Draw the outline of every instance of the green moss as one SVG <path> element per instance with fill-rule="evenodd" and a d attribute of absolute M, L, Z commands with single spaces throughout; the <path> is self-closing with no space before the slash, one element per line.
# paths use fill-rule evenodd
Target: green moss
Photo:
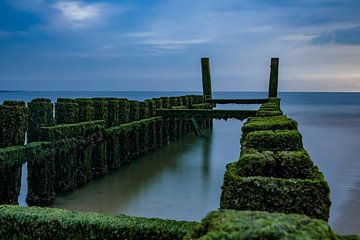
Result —
<path fill-rule="evenodd" d="M 34 99 L 30 102 L 28 104 L 29 113 L 28 118 L 28 135 L 27 133 L 28 142 L 32 142 L 39 141 L 40 139 L 40 128 L 54 125 L 55 118 L 54 120 L 53 115 L 53 105 L 49 99 L 45 99 L 41 98 L 42 99 Z"/>
<path fill-rule="evenodd" d="M 139 102 L 139 119 L 142 120 L 140 119 L 145 119 L 150 117 L 150 113 L 149 109 L 148 104 L 147 104 L 144 102 Z"/>
<path fill-rule="evenodd" d="M 24 101 L 7 100 L 6 100 L 3 102 L 3 105 L 10 106 L 25 107 L 26 105 Z"/>
<path fill-rule="evenodd" d="M 161 104 L 162 102 L 161 107 L 164 109 L 169 109 L 172 105 L 172 100 L 173 102 L 172 98 L 174 97 L 163 97 L 159 98 L 161 99 Z"/>
<path fill-rule="evenodd" d="M 110 99 L 112 100 L 108 100 L 108 122 L 106 126 L 109 127 L 115 126 L 119 125 L 121 121 L 120 120 L 120 103 L 118 99 Z"/>
<path fill-rule="evenodd" d="M 202 95 L 189 95 L 191 96 L 193 101 L 192 100 L 192 104 L 200 104 L 205 102 L 204 100 L 204 96 Z"/>
<path fill-rule="evenodd" d="M 75 189 L 77 184 L 76 185 L 75 175 L 77 170 L 78 164 L 78 140 L 74 138 L 64 139 L 53 142 L 55 150 L 56 148 L 54 162 L 55 168 L 55 192 L 58 193 L 71 191 Z"/>
<path fill-rule="evenodd" d="M 280 99 L 276 98 L 269 98 L 268 102 L 265 103 L 261 105 L 259 110 L 257 114 L 258 117 L 264 117 L 279 116 L 283 115 L 283 114 L 280 108 Z"/>
<path fill-rule="evenodd" d="M 256 115 L 258 117 L 264 117 L 279 116 L 283 115 L 283 112 L 278 110 L 260 110 L 262 111 L 258 111 Z"/>
<path fill-rule="evenodd" d="M 123 162 L 127 161 L 128 158 L 135 158 L 155 148 L 156 144 L 156 128 L 156 124 L 161 118 L 149 118 L 124 124 L 114 127 L 107 129 L 106 130 L 105 134 L 108 147 L 108 166 L 116 166 L 113 168 L 118 168 L 121 164 Z"/>
<path fill-rule="evenodd" d="M 94 120 L 104 120 L 107 125 L 108 123 L 108 105 L 107 100 L 99 99 L 95 98 L 91 101 L 93 102 L 94 110 Z"/>
<path fill-rule="evenodd" d="M 55 114 L 56 124 L 79 123 L 79 104 L 73 99 L 63 99 L 59 98 L 55 104 Z"/>
<path fill-rule="evenodd" d="M 155 102 L 156 110 L 163 108 L 162 107 L 162 100 L 159 98 L 153 98 L 152 100 Z"/>
<path fill-rule="evenodd" d="M 169 121 L 169 141 L 173 141 L 177 140 L 179 136 L 178 135 L 178 131 L 179 133 L 178 129 L 179 127 L 178 123 L 178 119 L 176 118 L 170 118 Z"/>
<path fill-rule="evenodd" d="M 297 122 L 285 116 L 277 116 L 273 117 L 255 117 L 249 118 L 245 124 L 243 125 L 242 130 L 243 135 L 245 135 L 250 132 L 254 131 L 267 130 L 297 130 Z"/>
<path fill-rule="evenodd" d="M 119 99 L 119 104 L 120 110 L 119 114 L 120 124 L 126 123 L 130 122 L 130 105 L 128 100 L 126 99 Z"/>
<path fill-rule="evenodd" d="M 319 179 L 286 179 L 266 177 L 243 177 L 238 175 L 236 162 L 228 165 L 225 173 L 220 205 L 222 209 L 250 210 L 254 210 L 274 212 L 295 213 L 304 214 L 314 218 L 328 220 L 331 202 L 330 201 L 330 190 L 326 182 L 320 174 Z"/>
<path fill-rule="evenodd" d="M 162 124 L 158 123 L 156 127 L 157 141 L 157 145 L 159 149 L 161 146 L 168 145 L 170 140 L 170 133 L 171 119 L 163 119 L 162 117 Z"/>
<path fill-rule="evenodd" d="M 156 115 L 156 102 L 153 100 L 148 99 L 144 101 L 146 106 L 148 109 L 149 113 L 149 117 L 155 117 Z"/>
<path fill-rule="evenodd" d="M 206 240 L 215 239 L 239 240 L 260 239 L 275 239 L 279 240 L 298 239 L 305 239 L 309 240 L 313 239 L 330 240 L 335 240 L 335 235 L 326 222 L 319 220 L 311 219 L 303 215 L 289 214 L 274 213 L 250 211 L 221 210 L 209 213 L 199 226 L 195 227 L 184 239 L 202 239 Z"/>
<path fill-rule="evenodd" d="M 177 99 L 177 106 L 184 106 L 183 100 L 182 96 L 178 96 Z"/>
<path fill-rule="evenodd" d="M 150 121 L 148 124 L 148 130 L 147 128 L 149 140 L 148 145 L 148 150 L 151 151 L 155 151 L 157 148 L 157 135 L 156 137 L 157 131 L 157 127 L 156 127 L 159 120 L 155 119 L 154 121 Z M 160 142 L 161 144 L 161 141 Z"/>
<path fill-rule="evenodd" d="M 189 103 L 188 98 L 187 96 L 181 96 L 182 102 L 182 106 L 186 107 L 187 109 L 189 107 Z"/>
<path fill-rule="evenodd" d="M 43 240 L 52 239 L 56 240 L 97 239 L 130 239 L 134 240 L 138 239 L 179 240 L 183 238 L 192 228 L 198 225 L 198 223 L 190 222 L 157 219 L 151 218 L 131 217 L 123 215 L 116 216 L 112 216 L 104 214 L 79 212 L 58 209 L 46 208 L 10 206 L 4 205 L 0 207 L 0 236 L 5 239 L 36 239 Z"/>
<path fill-rule="evenodd" d="M 105 123 L 102 119 L 97 121 L 58 125 L 50 127 L 41 128 L 41 139 L 44 141 L 50 141 L 54 142 L 56 151 L 55 158 L 56 184 L 57 182 L 56 192 L 63 192 L 71 190 L 88 182 L 95 176 L 99 176 L 103 175 L 107 172 L 106 159 L 106 146 L 103 145 L 103 136 Z"/>
<path fill-rule="evenodd" d="M 177 97 L 173 97 L 175 96 L 171 97 L 170 98 L 170 106 L 166 107 L 168 108 L 173 107 L 180 106 L 179 102 L 179 98 Z"/>
<path fill-rule="evenodd" d="M 315 167 L 310 157 L 305 150 L 297 151 L 280 151 L 275 153 L 270 151 L 259 152 L 254 149 L 246 149 L 242 151 L 240 159 L 237 163 L 238 175 L 241 176 L 261 176 L 281 178 L 313 179 L 319 178 L 319 171 L 317 167 Z"/>
<path fill-rule="evenodd" d="M 192 104 L 193 106 L 193 96 L 191 95 L 186 95 L 187 100 L 188 104 L 188 106 L 189 108 Z"/>
<path fill-rule="evenodd" d="M 23 145 L 25 141 L 25 134 L 27 126 L 27 118 L 28 112 L 24 102 L 12 101 L 4 101 L 4 105 L 0 105 L 0 147 L 8 147 L 18 145 Z"/>
<path fill-rule="evenodd" d="M 55 158 L 54 160 L 55 152 L 55 148 L 53 148 L 53 144 L 49 142 L 35 142 L 26 145 L 27 162 L 27 166 L 28 178 L 27 176 L 28 188 L 27 203 L 30 205 L 47 205 L 52 203 L 55 197 Z"/>
<path fill-rule="evenodd" d="M 93 103 L 94 102 L 90 99 L 78 98 L 76 100 L 79 105 L 79 121 L 81 122 L 85 122 L 95 120 L 95 111 Z"/>
<path fill-rule="evenodd" d="M 301 150 L 303 146 L 302 145 L 302 137 L 297 130 L 277 130 L 275 131 L 267 130 L 265 131 L 254 131 L 249 133 L 241 139 L 242 145 L 245 148 L 253 148 L 262 151 L 267 151 L 265 150 L 274 151 L 294 151 Z"/>
<path fill-rule="evenodd" d="M 97 131 L 102 131 L 105 127 L 105 122 L 101 120 L 85 122 L 80 123 L 68 124 L 62 124 L 49 127 L 43 127 L 40 132 L 41 134 L 41 140 L 44 141 L 52 141 L 64 139 L 75 138 L 81 138 L 86 135 L 92 132 Z"/>
<path fill-rule="evenodd" d="M 20 192 L 21 176 L 21 165 L 25 162 L 26 158 L 25 146 L 11 146 L 13 147 L 1 148 L 0 149 L 0 204 L 18 204 L 18 196 Z"/>
<path fill-rule="evenodd" d="M 140 110 L 139 103 L 138 101 L 129 101 L 130 107 L 130 121 L 138 121 L 140 119 L 139 110 Z"/>

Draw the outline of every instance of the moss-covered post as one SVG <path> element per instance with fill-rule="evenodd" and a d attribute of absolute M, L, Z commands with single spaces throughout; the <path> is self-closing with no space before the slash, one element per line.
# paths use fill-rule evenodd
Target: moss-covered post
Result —
<path fill-rule="evenodd" d="M 130 107 L 130 121 L 138 121 L 140 117 L 139 112 L 139 102 L 137 101 L 131 100 L 133 101 L 129 101 Z"/>
<path fill-rule="evenodd" d="M 92 100 L 94 108 L 94 119 L 97 120 L 104 120 L 107 124 L 108 120 L 108 110 L 107 101 L 106 99 L 98 98 L 93 98 Z"/>
<path fill-rule="evenodd" d="M 53 115 L 53 104 L 52 104 L 50 99 L 38 98 L 28 102 L 29 115 L 28 113 L 28 132 L 27 139 L 28 137 L 28 142 L 32 142 L 39 141 L 40 139 L 40 129 L 41 127 L 52 126 L 54 122 Z"/>
<path fill-rule="evenodd" d="M 6 147 L 18 145 L 23 145 L 25 141 L 25 134 L 27 126 L 27 109 L 25 105 L 25 102 L 21 101 L 4 101 L 4 105 L 0 105 L 0 147 Z"/>
<path fill-rule="evenodd" d="M 54 161 L 55 149 L 53 147 L 51 142 L 34 142 L 26 145 L 26 152 L 28 164 L 28 174 L 27 178 L 28 184 L 28 194 L 26 200 L 29 205 L 37 205 L 44 206 L 52 203 L 55 197 L 55 165 Z"/>
<path fill-rule="evenodd" d="M 271 60 L 271 64 L 270 68 L 271 68 L 270 74 L 269 87 L 269 92 L 268 97 L 277 97 L 278 89 L 278 76 L 279 62 L 279 58 L 272 58 Z"/>
<path fill-rule="evenodd" d="M 120 105 L 118 99 L 109 99 L 108 102 L 108 120 L 107 127 L 109 127 L 116 126 L 120 124 L 120 118 L 119 120 L 120 114 Z"/>
<path fill-rule="evenodd" d="M 75 123 L 79 122 L 79 104 L 74 99 L 58 98 L 56 103 L 55 104 L 55 114 L 56 124 Z"/>
<path fill-rule="evenodd" d="M 20 192 L 21 178 L 21 167 L 26 157 L 25 150 L 25 146 L 11 146 L 13 147 L 1 148 L 0 149 L 0 204 L 18 204 L 18 197 Z"/>
<path fill-rule="evenodd" d="M 82 122 L 91 121 L 95 119 L 95 112 L 94 105 L 92 99 L 82 98 L 77 98 L 76 101 L 78 103 L 79 107 L 79 122 Z"/>
<path fill-rule="evenodd" d="M 202 75 L 203 93 L 205 99 L 211 99 L 212 97 L 211 77 L 210 74 L 210 67 L 209 58 L 201 58 Z"/>

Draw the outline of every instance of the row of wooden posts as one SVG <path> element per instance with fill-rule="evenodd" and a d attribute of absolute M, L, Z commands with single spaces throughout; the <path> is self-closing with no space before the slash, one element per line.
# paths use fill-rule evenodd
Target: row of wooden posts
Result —
<path fill-rule="evenodd" d="M 209 58 L 205 57 L 201 59 L 202 76 L 203 94 L 205 99 L 212 99 L 213 96 L 212 93 L 211 75 L 210 70 L 210 62 Z M 274 97 L 276 98 L 278 95 L 278 86 L 279 64 L 279 58 L 271 58 L 270 73 L 269 85 L 268 96 L 269 98 Z"/>

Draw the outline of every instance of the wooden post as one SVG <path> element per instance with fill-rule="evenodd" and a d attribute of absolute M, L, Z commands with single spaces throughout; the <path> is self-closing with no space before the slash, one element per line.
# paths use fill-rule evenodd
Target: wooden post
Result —
<path fill-rule="evenodd" d="M 271 60 L 271 64 L 270 69 L 271 67 L 270 75 L 269 86 L 269 90 L 268 97 L 277 97 L 278 89 L 278 76 L 279 62 L 279 58 L 272 58 Z"/>
<path fill-rule="evenodd" d="M 208 99 L 212 99 L 212 93 L 211 82 L 210 69 L 209 58 L 201 58 L 202 75 L 203 93 L 205 100 Z"/>

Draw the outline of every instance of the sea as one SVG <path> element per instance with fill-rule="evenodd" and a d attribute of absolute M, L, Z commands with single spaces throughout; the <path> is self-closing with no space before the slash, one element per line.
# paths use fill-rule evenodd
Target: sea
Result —
<path fill-rule="evenodd" d="M 229 163 L 238 160 L 240 151 L 240 145 L 241 129 L 243 122 L 235 120 L 214 120 L 214 125 L 212 129 L 203 130 L 203 137 L 197 137 L 191 134 L 155 152 L 150 153 L 134 161 L 130 164 L 73 192 L 57 195 L 52 207 L 76 210 L 102 212 L 113 214 L 126 214 L 136 216 L 155 217 L 180 220 L 199 221 L 210 211 L 218 210 L 225 166 Z M 324 174 L 331 190 L 331 207 L 329 223 L 334 231 L 340 234 L 360 234 L 360 93 L 283 92 L 279 92 L 284 114 L 294 119 L 298 122 L 304 145 L 315 163 Z M 72 98 L 83 97 L 118 97 L 139 100 L 155 97 L 166 96 L 176 96 L 188 94 L 202 94 L 198 92 L 54 92 L 0 92 L 0 102 L 7 100 L 18 100 L 29 101 L 34 98 L 49 98 L 54 101 L 60 97 Z M 268 93 L 262 92 L 213 92 L 214 98 L 266 98 Z M 27 190 L 26 175 L 26 164 L 23 168 L 21 192 L 19 198 L 19 205 L 26 205 L 25 199 Z M 257 109 L 259 105 L 218 105 L 216 109 Z"/>

